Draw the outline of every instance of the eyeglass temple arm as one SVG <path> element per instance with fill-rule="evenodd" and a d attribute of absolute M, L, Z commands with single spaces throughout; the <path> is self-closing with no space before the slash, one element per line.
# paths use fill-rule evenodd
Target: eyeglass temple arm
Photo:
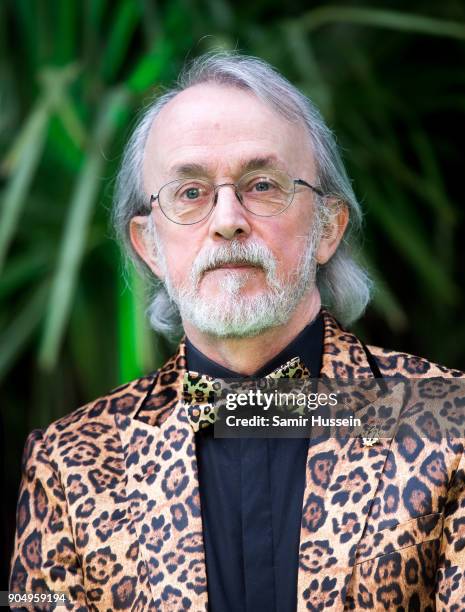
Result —
<path fill-rule="evenodd" d="M 324 197 L 324 192 L 320 189 L 314 186 L 302 179 L 294 179 L 294 183 L 296 184 L 303 185 L 310 188 L 312 190 L 319 195 L 319 196 Z"/>

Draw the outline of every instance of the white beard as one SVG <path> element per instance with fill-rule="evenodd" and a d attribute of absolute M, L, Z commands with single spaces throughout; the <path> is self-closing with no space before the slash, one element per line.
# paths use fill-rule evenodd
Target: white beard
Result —
<path fill-rule="evenodd" d="M 167 293 L 179 310 L 182 319 L 187 320 L 201 332 L 218 337 L 250 337 L 259 334 L 269 328 L 287 323 L 308 290 L 315 285 L 316 265 L 315 254 L 317 239 L 313 232 L 307 241 L 305 248 L 294 272 L 282 280 L 278 279 L 276 273 L 277 262 L 271 251 L 259 242 L 243 242 L 235 240 L 226 245 L 201 252 L 194 261 L 189 280 L 183 286 L 175 287 L 170 276 L 160 241 L 158 241 L 158 256 L 164 275 L 164 282 Z M 242 295 L 242 290 L 250 278 L 250 274 L 242 271 L 224 270 L 220 281 L 217 295 L 207 298 L 200 294 L 199 286 L 203 273 L 222 264 L 245 262 L 261 267 L 265 273 L 267 288 L 257 295 L 249 296 Z"/>

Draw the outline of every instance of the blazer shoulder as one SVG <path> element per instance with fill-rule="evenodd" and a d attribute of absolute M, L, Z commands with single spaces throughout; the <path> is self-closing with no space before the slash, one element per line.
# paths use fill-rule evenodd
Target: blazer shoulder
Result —
<path fill-rule="evenodd" d="M 388 376 L 400 375 L 411 378 L 427 378 L 432 377 L 455 378 L 465 378 L 465 373 L 457 369 L 452 369 L 430 361 L 424 358 L 407 353 L 388 349 L 376 346 L 368 345 L 369 350 L 375 359 L 380 370 L 383 375 Z"/>
<path fill-rule="evenodd" d="M 122 415 L 130 414 L 138 402 L 142 401 L 149 393 L 155 384 L 160 370 L 157 371 L 114 388 L 104 395 L 79 407 L 71 412 L 54 421 L 43 430 L 44 437 L 52 440 L 58 436 L 70 435 L 79 431 L 94 422 L 96 429 L 105 430 L 114 426 L 114 416 L 117 412 Z"/>

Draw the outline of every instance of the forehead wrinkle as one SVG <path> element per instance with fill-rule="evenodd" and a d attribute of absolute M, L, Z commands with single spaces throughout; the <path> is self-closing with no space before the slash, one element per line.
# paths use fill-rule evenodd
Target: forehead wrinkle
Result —
<path fill-rule="evenodd" d="M 256 170 L 277 168 L 285 170 L 285 166 L 274 153 L 269 155 L 257 156 L 239 161 L 238 166 L 238 170 L 235 174 L 241 175 L 247 172 Z M 176 164 L 169 169 L 169 174 L 181 178 L 198 178 L 202 177 L 213 178 L 215 173 L 211 167 L 197 162 L 185 162 L 187 163 Z"/>

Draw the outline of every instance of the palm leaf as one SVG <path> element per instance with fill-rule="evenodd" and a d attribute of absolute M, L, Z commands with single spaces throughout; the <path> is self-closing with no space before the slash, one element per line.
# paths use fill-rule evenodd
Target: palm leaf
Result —
<path fill-rule="evenodd" d="M 78 276 L 80 263 L 83 255 L 92 212 L 101 188 L 101 176 L 105 160 L 101 150 L 106 148 L 119 125 L 120 113 L 126 109 L 129 101 L 129 95 L 125 89 L 117 89 L 109 94 L 103 101 L 97 118 L 94 138 L 88 152 L 86 161 L 77 179 L 73 195 L 70 202 L 66 225 L 64 230 L 57 268 L 53 281 L 44 332 L 40 349 L 39 360 L 42 367 L 49 370 L 53 367 L 57 359 L 60 345 L 69 315 L 74 290 Z"/>

